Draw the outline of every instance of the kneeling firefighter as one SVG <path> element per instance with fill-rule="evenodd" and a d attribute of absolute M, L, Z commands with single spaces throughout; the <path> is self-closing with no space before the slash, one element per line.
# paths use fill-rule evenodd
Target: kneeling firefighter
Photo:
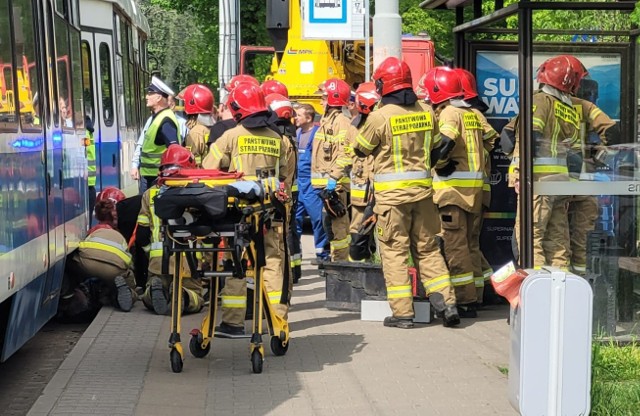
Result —
<path fill-rule="evenodd" d="M 155 204 L 154 200 L 160 188 L 156 183 L 143 194 L 142 205 L 138 218 L 137 241 L 145 247 L 149 254 L 149 268 L 148 279 L 142 301 L 148 309 L 160 315 L 168 315 L 171 309 L 169 290 L 173 276 L 168 274 L 162 274 L 163 245 L 160 233 L 161 221 L 155 213 Z M 159 176 L 169 176 L 178 169 L 183 168 L 192 169 L 196 167 L 194 156 L 188 150 L 177 144 L 172 144 L 162 155 Z M 195 278 L 189 278 L 190 272 L 186 260 L 180 263 L 184 268 L 183 293 L 183 313 L 198 313 L 204 305 L 204 300 L 202 296 L 202 284 L 200 280 Z M 174 270 L 173 263 L 174 259 L 172 255 L 169 264 L 170 274 Z"/>
<path fill-rule="evenodd" d="M 245 180 L 257 180 L 256 171 L 260 169 L 264 170 L 275 171 L 281 184 L 286 182 L 291 175 L 282 138 L 277 132 L 277 127 L 270 122 L 270 114 L 266 104 L 264 94 L 258 86 L 246 83 L 239 83 L 228 96 L 227 105 L 238 125 L 224 133 L 210 148 L 210 152 L 204 160 L 202 165 L 207 169 L 226 169 L 230 172 L 245 172 Z M 265 231 L 264 239 L 266 264 L 263 273 L 264 288 L 271 306 L 277 315 L 286 320 L 288 315 L 289 293 L 289 277 L 285 275 L 288 269 L 285 265 L 288 257 L 286 251 L 283 233 L 283 223 L 272 221 Z M 241 337 L 245 335 L 244 324 L 247 304 L 246 299 L 247 282 L 245 278 L 227 278 L 221 293 L 222 323 L 216 328 L 216 336 L 230 338 Z M 249 144 L 259 141 L 262 145 L 258 147 Z"/>

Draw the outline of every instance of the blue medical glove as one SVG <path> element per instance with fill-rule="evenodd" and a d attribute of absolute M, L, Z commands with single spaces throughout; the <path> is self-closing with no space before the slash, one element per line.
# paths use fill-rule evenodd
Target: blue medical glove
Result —
<path fill-rule="evenodd" d="M 326 190 L 330 191 L 334 191 L 335 190 L 337 185 L 337 181 L 335 179 L 331 178 L 329 178 L 326 188 Z"/>

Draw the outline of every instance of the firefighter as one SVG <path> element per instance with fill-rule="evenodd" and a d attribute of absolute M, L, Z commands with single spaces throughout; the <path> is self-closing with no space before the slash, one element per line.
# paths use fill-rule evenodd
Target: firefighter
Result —
<path fill-rule="evenodd" d="M 142 195 L 142 205 L 138 217 L 136 238 L 149 254 L 148 278 L 142 300 L 145 306 L 150 310 L 160 315 L 168 315 L 171 309 L 169 291 L 174 272 L 172 255 L 169 264 L 169 275 L 162 274 L 163 243 L 160 233 L 161 221 L 155 214 L 155 198 L 160 188 L 155 184 Z M 186 149 L 178 144 L 171 144 L 162 155 L 159 171 L 159 176 L 167 176 L 177 169 L 184 168 L 191 169 L 196 168 L 194 156 Z M 186 261 L 181 262 L 186 277 L 183 281 L 183 313 L 197 313 L 202 309 L 204 302 L 202 295 L 202 284 L 198 279 L 189 277 L 190 272 Z"/>
<path fill-rule="evenodd" d="M 168 97 L 175 94 L 167 85 L 158 78 L 154 76 L 151 83 L 148 88 L 146 98 L 146 104 L 153 112 L 151 123 L 145 133 L 143 144 L 141 149 L 139 171 L 140 180 L 146 181 L 147 189 L 151 187 L 156 181 L 162 155 L 169 145 L 176 143 L 180 143 L 181 137 L 178 128 L 178 122 L 173 111 L 169 108 Z"/>
<path fill-rule="evenodd" d="M 89 212 L 94 212 L 96 201 L 96 159 L 94 133 L 94 125 L 90 117 L 86 114 L 85 119 L 85 126 L 86 130 L 85 139 L 85 150 L 88 166 L 88 183 L 89 205 Z"/>
<path fill-rule="evenodd" d="M 483 113 L 489 108 L 478 96 L 475 77 L 469 71 L 459 68 L 455 70 L 460 78 L 464 94 L 464 100 L 476 114 L 482 125 L 483 137 L 482 135 L 485 162 L 483 190 L 482 197 L 482 212 L 477 218 L 478 222 L 474 226 L 474 235 L 471 242 L 472 256 L 474 262 L 479 261 L 480 265 L 474 265 L 474 272 L 481 271 L 481 275 L 474 275 L 474 282 L 476 287 L 477 301 L 479 305 L 483 303 L 484 292 L 490 289 L 490 278 L 493 273 L 493 269 L 480 249 L 480 235 L 482 230 L 483 218 L 484 212 L 490 210 L 491 200 L 491 185 L 489 181 L 491 174 L 491 157 L 490 153 L 493 149 L 499 135 L 488 122 Z"/>
<path fill-rule="evenodd" d="M 185 146 L 194 156 L 198 167 L 202 166 L 202 160 L 206 155 L 208 151 L 207 143 L 209 139 L 210 129 L 214 122 L 212 117 L 212 113 L 214 105 L 214 98 L 212 93 L 206 86 L 199 84 L 193 84 L 185 88 L 181 95 L 184 101 L 184 110 L 187 115 L 187 127 L 189 132 L 186 137 Z"/>
<path fill-rule="evenodd" d="M 349 261 L 367 261 L 371 255 L 371 231 L 375 223 L 373 186 L 371 175 L 374 157 L 370 155 L 365 158 L 358 157 L 355 153 L 349 152 L 352 159 L 352 167 L 350 172 L 351 190 L 350 197 L 351 209 L 350 238 Z M 355 94 L 355 104 L 358 114 L 353 120 L 347 134 L 347 141 L 352 149 L 359 130 L 365 123 L 369 114 L 375 107 L 381 98 L 373 82 L 366 82 L 359 85 Z"/>
<path fill-rule="evenodd" d="M 211 145 L 209 153 L 202 163 L 206 169 L 221 169 L 226 168 L 230 171 L 244 172 L 246 180 L 255 180 L 257 169 L 275 170 L 281 183 L 292 175 L 286 157 L 286 151 L 282 138 L 270 122 L 270 116 L 263 93 L 258 86 L 248 83 L 239 83 L 228 96 L 227 106 L 231 111 L 238 125 L 224 133 L 216 142 Z M 263 276 L 266 293 L 271 305 L 279 316 L 287 320 L 289 297 L 289 280 L 284 278 L 284 267 L 285 251 L 282 225 L 272 222 L 264 237 L 266 263 Z M 222 322 L 216 329 L 216 336 L 232 338 L 244 336 L 244 325 L 246 305 L 246 293 L 247 283 L 244 278 L 227 278 L 221 294 Z M 261 149 L 254 149 L 247 143 L 258 138 L 262 144 Z"/>
<path fill-rule="evenodd" d="M 296 212 L 296 232 L 299 237 L 302 233 L 302 227 L 305 213 L 309 216 L 313 232 L 316 261 L 320 262 L 328 260 L 328 254 L 325 248 L 328 244 L 327 236 L 323 224 L 322 216 L 323 204 L 319 189 L 314 188 L 311 183 L 311 174 L 312 152 L 314 138 L 319 126 L 314 123 L 316 112 L 311 104 L 301 104 L 296 110 L 295 124 L 298 128 L 296 141 L 298 152 L 298 164 L 297 168 L 298 184 L 298 206 Z"/>
<path fill-rule="evenodd" d="M 595 82 L 583 78 L 588 75 L 588 71 L 578 59 L 570 55 L 566 55 L 572 72 L 580 74 L 581 82 L 573 90 L 571 100 L 578 114 L 580 122 L 579 129 L 579 139 L 571 145 L 568 158 L 568 167 L 571 180 L 598 180 L 598 170 L 608 170 L 605 160 L 607 153 L 605 146 L 618 143 L 620 133 L 617 124 L 593 103 L 597 100 L 597 95 L 589 97 L 588 86 Z M 595 223 L 599 215 L 599 205 L 596 197 L 587 195 L 574 195 L 569 198 L 568 212 L 570 236 L 571 268 L 574 273 L 584 276 L 586 272 L 587 258 L 587 237 L 589 232 L 595 230 Z M 580 98 L 588 96 L 591 100 Z"/>
<path fill-rule="evenodd" d="M 78 250 L 69 258 L 68 267 L 69 277 L 79 284 L 96 277 L 106 289 L 101 297 L 104 304 L 111 303 L 123 311 L 127 312 L 131 310 L 136 299 L 134 274 L 131 268 L 131 256 L 127 249 L 127 242 L 117 228 L 117 221 L 116 204 L 125 198 L 124 193 L 115 187 L 107 187 L 97 196 L 95 213 L 98 224 L 89 230 L 88 236 L 79 243 Z M 70 287 L 77 287 L 73 283 Z"/>
<path fill-rule="evenodd" d="M 350 238 L 348 233 L 349 225 L 349 219 L 346 214 L 347 196 L 349 189 L 349 178 L 346 174 L 346 170 L 351 164 L 351 159 L 345 152 L 347 130 L 351 124 L 351 120 L 343 114 L 343 108 L 349 105 L 351 91 L 349 85 L 341 79 L 333 78 L 324 82 L 324 92 L 326 96 L 325 112 L 320 121 L 320 126 L 315 135 L 312 151 L 311 176 L 311 183 L 314 188 L 321 189 L 321 196 L 324 201 L 328 217 L 327 233 L 330 237 L 331 255 L 331 261 L 347 261 L 348 257 Z"/>
<path fill-rule="evenodd" d="M 279 94 L 283 96 L 288 99 L 289 99 L 288 89 L 287 89 L 286 85 L 279 81 L 275 80 L 267 80 L 261 84 L 261 89 L 266 98 L 269 94 Z"/>
<path fill-rule="evenodd" d="M 409 66 L 395 57 L 391 57 L 384 60 L 374 72 L 373 76 L 378 92 L 381 96 L 380 107 L 369 114 L 353 146 L 353 151 L 359 156 L 373 155 L 374 161 L 373 166 L 376 200 L 374 211 L 377 215 L 376 230 L 389 302 L 393 315 L 384 319 L 384 326 L 412 329 L 414 315 L 411 282 L 408 275 L 409 253 L 412 257 L 431 303 L 439 315 L 444 317 L 443 326 L 453 326 L 459 324 L 460 320 L 456 306 L 456 298 L 447 267 L 436 240 L 436 234 L 439 230 L 437 211 L 432 199 L 431 156 L 440 140 L 434 112 L 428 105 L 420 102 L 412 89 L 412 80 Z"/>
<path fill-rule="evenodd" d="M 482 208 L 482 198 L 485 159 L 482 136 L 482 125 L 478 116 L 463 99 L 464 93 L 460 78 L 455 71 L 446 67 L 437 67 L 430 70 L 425 78 L 425 86 L 438 118 L 441 137 L 441 144 L 432 159 L 435 172 L 433 183 L 435 194 L 434 201 L 438 207 L 445 253 L 451 274 L 451 280 L 455 289 L 460 317 L 472 318 L 477 317 L 477 297 L 474 276 L 481 276 L 480 262 L 473 260 L 472 247 Z"/>
<path fill-rule="evenodd" d="M 295 215 L 297 208 L 299 194 L 296 171 L 297 167 L 296 126 L 291 122 L 294 112 L 293 106 L 287 97 L 279 93 L 271 93 L 265 96 L 265 101 L 272 113 L 272 121 L 278 128 L 278 132 L 283 138 L 283 143 L 287 149 L 288 171 L 292 174 L 290 178 L 287 178 L 286 184 L 291 193 L 292 201 L 290 212 L 288 217 L 287 244 L 290 255 L 290 265 L 292 272 L 292 283 L 297 283 L 301 277 L 302 254 L 300 237 L 297 233 L 297 228 Z M 285 85 L 273 80 L 272 85 L 281 90 Z M 261 90 L 269 90 L 262 85 Z"/>

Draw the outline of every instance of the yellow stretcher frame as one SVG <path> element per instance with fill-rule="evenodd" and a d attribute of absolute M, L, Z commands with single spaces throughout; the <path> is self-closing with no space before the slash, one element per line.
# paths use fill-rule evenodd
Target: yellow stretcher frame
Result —
<path fill-rule="evenodd" d="M 210 278 L 209 297 L 209 305 L 200 327 L 192 330 L 189 348 L 195 358 L 205 358 L 209 353 L 217 319 L 219 279 L 240 275 L 244 278 L 253 276 L 255 283 L 250 356 L 253 373 L 262 373 L 265 353 L 262 341 L 264 312 L 269 330 L 271 351 L 277 356 L 285 355 L 289 346 L 289 327 L 287 321 L 275 313 L 267 297 L 263 279 L 264 263 L 264 244 L 261 237 L 264 224 L 275 214 L 275 207 L 272 202 L 275 180 L 271 176 L 258 180 L 265 196 L 263 201 L 251 203 L 236 197 L 228 197 L 227 208 L 242 213 L 241 220 L 232 224 L 227 223 L 213 224 L 205 235 L 193 234 L 194 227 L 169 225 L 167 221 L 163 221 L 163 246 L 168 256 L 176 253 L 172 284 L 171 307 L 171 324 L 169 342 L 171 367 L 173 372 L 178 373 L 183 369 L 184 351 L 181 341 L 182 290 L 184 273 L 181 263 L 182 258 L 200 253 L 214 253 L 211 271 L 198 273 L 204 278 Z M 164 179 L 163 185 L 170 187 L 184 187 L 198 183 L 212 187 L 228 185 L 239 181 L 236 179 L 196 178 Z M 234 271 L 218 271 L 218 253 L 229 253 L 233 258 Z M 225 238 L 229 245 L 224 248 L 219 246 L 205 247 L 198 243 L 210 238 Z M 191 270 L 192 276 L 196 276 L 196 270 Z M 195 263 L 191 257 L 190 268 Z M 248 260 L 251 268 L 246 266 Z"/>

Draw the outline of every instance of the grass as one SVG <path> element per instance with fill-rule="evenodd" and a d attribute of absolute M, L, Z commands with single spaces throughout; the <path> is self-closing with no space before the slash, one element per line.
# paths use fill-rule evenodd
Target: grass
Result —
<path fill-rule="evenodd" d="M 596 416 L 635 416 L 640 415 L 640 344 L 634 343 L 624 346 L 618 346 L 612 342 L 604 345 L 597 342 L 592 346 L 592 362 L 591 415 Z"/>

